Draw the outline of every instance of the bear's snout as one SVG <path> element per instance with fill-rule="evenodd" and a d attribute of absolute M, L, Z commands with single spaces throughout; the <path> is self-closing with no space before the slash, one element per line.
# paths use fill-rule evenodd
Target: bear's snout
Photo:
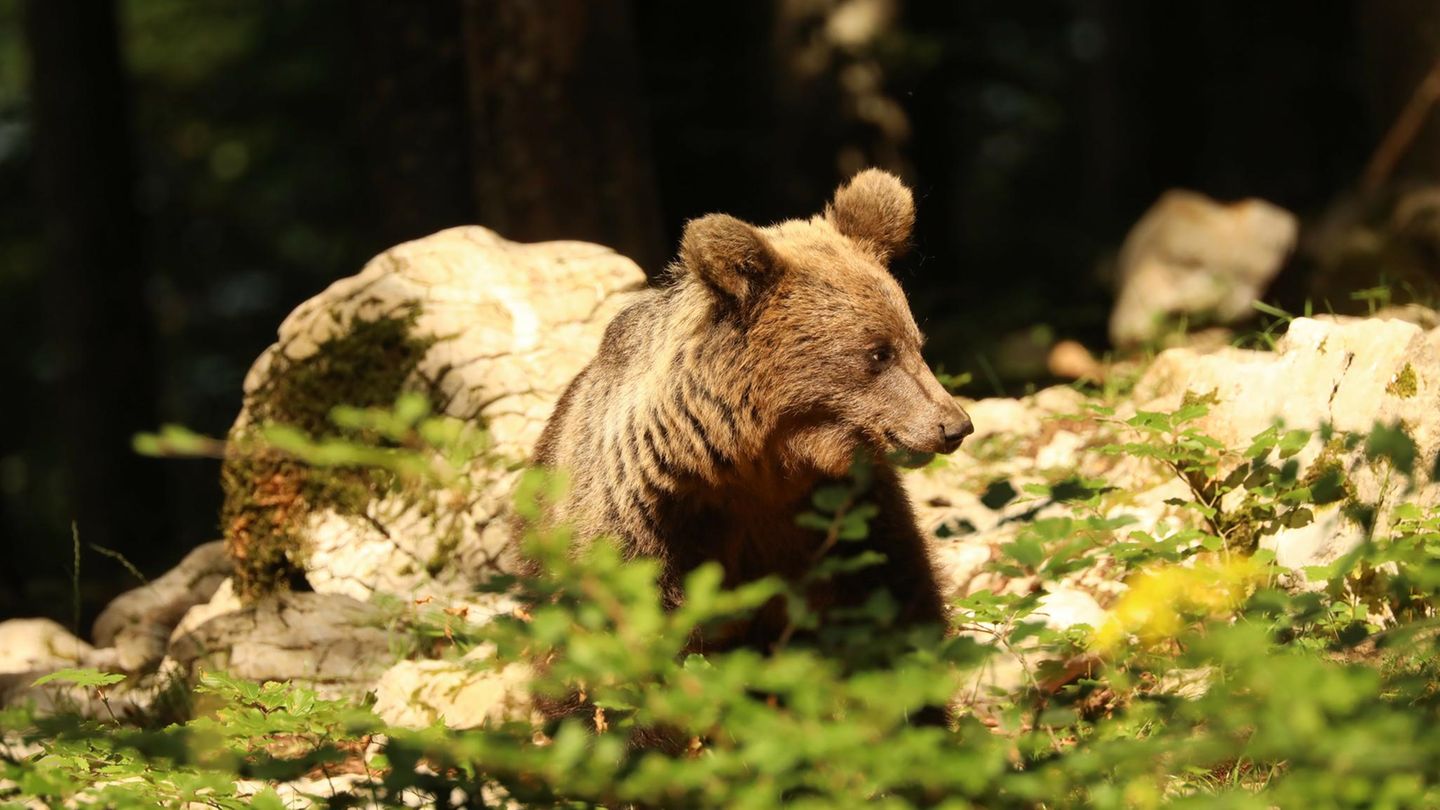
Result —
<path fill-rule="evenodd" d="M 942 439 L 942 453 L 947 454 L 952 452 L 959 448 L 964 438 L 974 433 L 974 426 L 967 413 L 956 405 L 957 415 L 941 423 L 940 428 Z"/>
<path fill-rule="evenodd" d="M 917 413 L 913 413 L 907 428 L 885 434 L 895 447 L 915 453 L 926 454 L 949 454 L 958 449 L 965 438 L 974 433 L 974 426 L 968 414 L 957 404 L 947 396 L 943 402 L 929 402 Z"/>
<path fill-rule="evenodd" d="M 974 432 L 974 426 L 968 414 L 930 372 L 917 352 L 910 363 L 912 385 L 911 396 L 902 400 L 910 406 L 904 409 L 904 427 L 897 433 L 909 450 L 934 454 L 948 454 L 958 449 L 965 438 Z"/>

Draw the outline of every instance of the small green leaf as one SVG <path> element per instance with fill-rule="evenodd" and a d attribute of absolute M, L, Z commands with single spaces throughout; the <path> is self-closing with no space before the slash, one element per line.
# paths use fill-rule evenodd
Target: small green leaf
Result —
<path fill-rule="evenodd" d="M 1255 459 L 1265 456 L 1276 444 L 1278 440 L 1278 428 L 1273 425 L 1255 436 L 1245 454 L 1249 458 Z"/>
<path fill-rule="evenodd" d="M 1286 526 L 1293 529 L 1297 529 L 1310 524 L 1314 519 L 1313 512 L 1307 508 L 1301 507 L 1288 512 L 1285 516 L 1284 521 Z"/>
<path fill-rule="evenodd" d="M 31 683 L 33 687 L 53 682 L 65 682 L 87 687 L 97 687 L 110 685 L 124 681 L 126 676 L 122 674 L 102 672 L 92 668 L 64 668 L 40 677 Z"/>
<path fill-rule="evenodd" d="M 1400 425 L 1386 426 L 1377 423 L 1366 440 L 1365 450 L 1368 459 L 1386 458 L 1396 470 L 1408 475 L 1412 474 L 1418 451 L 1414 442 Z"/>
<path fill-rule="evenodd" d="M 1280 458 L 1285 459 L 1295 455 L 1309 443 L 1312 434 L 1308 431 L 1302 430 L 1291 430 L 1284 434 L 1278 442 Z"/>
<path fill-rule="evenodd" d="M 797 526 L 804 528 L 822 532 L 828 532 L 832 524 L 832 519 L 814 512 L 807 511 L 796 516 L 795 522 Z"/>
<path fill-rule="evenodd" d="M 1001 547 L 1001 551 L 1026 568 L 1035 569 L 1045 560 L 1045 550 L 1042 544 L 1032 538 L 1022 537 Z"/>

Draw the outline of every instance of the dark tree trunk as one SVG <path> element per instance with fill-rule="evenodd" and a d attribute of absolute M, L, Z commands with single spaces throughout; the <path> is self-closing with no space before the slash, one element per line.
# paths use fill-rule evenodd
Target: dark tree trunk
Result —
<path fill-rule="evenodd" d="M 365 158 L 371 195 L 370 215 L 376 225 L 375 251 L 446 227 L 474 222 L 470 171 L 466 79 L 461 24 L 461 0 L 432 0 L 398 3 L 391 0 L 362 0 L 352 8 L 359 47 L 358 59 L 359 117 L 357 132 Z"/>
<path fill-rule="evenodd" d="M 470 154 L 475 204 L 481 222 L 509 238 L 525 241 L 565 238 L 590 240 L 610 245 L 654 273 L 666 257 L 652 164 L 647 113 L 643 105 L 631 4 L 626 0 L 463 0 L 463 19 L 471 132 Z"/>
<path fill-rule="evenodd" d="M 134 184 L 126 87 L 119 50 L 115 4 L 101 0 L 79 3 L 31 0 L 25 4 L 26 34 L 33 63 L 33 102 L 38 199 L 46 230 L 49 304 L 49 341 L 59 360 L 56 419 L 65 440 L 67 490 L 83 541 L 114 548 L 141 562 L 163 534 L 159 465 L 131 453 L 131 434 L 154 427 L 156 420 L 154 352 L 146 301 L 146 280 L 140 254 L 138 217 L 132 196 Z M 56 538 L 56 544 L 68 550 L 69 538 Z"/>

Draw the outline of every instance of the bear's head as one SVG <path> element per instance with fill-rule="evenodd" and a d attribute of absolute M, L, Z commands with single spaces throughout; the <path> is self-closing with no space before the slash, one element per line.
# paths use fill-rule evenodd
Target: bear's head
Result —
<path fill-rule="evenodd" d="M 891 174 L 874 169 L 862 172 L 838 190 L 822 215 L 760 228 L 726 215 L 708 215 L 687 224 L 676 270 L 700 282 L 713 302 L 712 312 L 739 330 L 757 391 L 751 404 L 764 411 L 772 431 L 764 442 L 789 467 L 807 467 L 831 476 L 845 473 L 857 449 L 927 454 L 952 452 L 972 430 L 970 419 L 932 374 L 921 355 L 922 338 L 901 288 L 886 266 L 908 246 L 915 218 L 912 192 Z"/>

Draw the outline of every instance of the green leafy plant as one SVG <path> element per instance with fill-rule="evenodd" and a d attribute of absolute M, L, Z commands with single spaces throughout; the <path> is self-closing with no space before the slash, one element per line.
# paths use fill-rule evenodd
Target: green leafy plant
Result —
<path fill-rule="evenodd" d="M 565 529 L 533 533 L 526 541 L 547 575 L 502 583 L 524 596 L 530 610 L 477 626 L 438 617 L 413 650 L 430 654 L 492 644 L 494 655 L 470 663 L 478 670 L 540 660 L 531 690 L 541 696 L 582 695 L 591 711 L 541 727 L 517 718 L 470 730 L 389 728 L 361 702 L 322 699 L 305 684 L 254 684 L 212 672 L 198 679 L 188 720 L 159 728 L 21 709 L 0 712 L 0 801 L 111 806 L 285 807 L 301 795 L 322 806 L 688 807 L 1147 807 L 1174 804 L 1223 807 L 1425 807 L 1440 804 L 1440 713 L 1436 610 L 1440 594 L 1440 513 L 1412 504 L 1395 506 L 1387 529 L 1327 568 L 1308 571 L 1311 589 L 1288 590 L 1271 554 L 1255 550 L 1258 537 L 1312 519 L 1315 509 L 1350 499 L 1347 457 L 1358 456 L 1408 480 L 1424 465 L 1403 430 L 1381 426 L 1367 436 L 1320 435 L 1325 451 L 1303 472 L 1296 461 L 1311 434 L 1271 427 L 1242 447 L 1225 447 L 1199 428 L 1206 404 L 1192 400 L 1173 413 L 1144 413 L 1122 420 L 1097 405 L 1094 415 L 1122 437 L 1098 452 L 1147 458 L 1186 485 L 1175 525 L 1142 532 L 1116 506 L 1126 494 L 1080 477 L 994 489 L 994 500 L 1022 523 L 993 565 L 996 573 L 1031 586 L 1016 593 L 977 592 L 955 600 L 952 632 L 901 631 L 884 599 L 873 600 L 819 634 L 800 582 L 760 581 L 727 591 L 714 563 L 691 572 L 682 608 L 665 610 L 653 560 L 627 560 L 604 540 L 575 551 Z M 802 521 L 826 538 L 810 577 L 830 576 L 874 558 L 829 554 L 868 532 L 866 471 L 860 466 L 849 481 L 818 491 Z M 1053 631 L 1038 612 L 1044 590 L 1101 564 L 1130 581 L 1102 627 Z M 387 447 L 385 454 L 298 440 L 290 451 L 323 472 L 329 460 L 439 476 L 429 448 L 423 466 L 395 460 L 416 424 L 370 412 L 355 421 Z M 779 599 L 798 633 L 769 655 L 753 650 L 689 651 L 696 635 L 741 620 Z M 516 507 L 532 516 L 564 483 L 527 472 Z M 118 676 L 88 670 L 54 672 L 39 687 L 112 688 Z M 1014 660 L 1024 673 L 1015 686 L 979 686 L 989 666 Z M 927 706 L 953 704 L 949 726 L 912 722 Z M 652 730 L 674 744 L 635 744 Z"/>

